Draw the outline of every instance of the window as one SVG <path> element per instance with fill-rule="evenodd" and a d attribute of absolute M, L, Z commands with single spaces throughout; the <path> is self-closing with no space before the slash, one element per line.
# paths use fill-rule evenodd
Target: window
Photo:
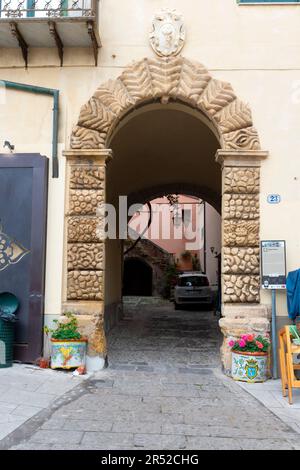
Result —
<path fill-rule="evenodd" d="M 185 276 L 178 279 L 178 286 L 183 287 L 204 287 L 209 286 L 209 282 L 206 276 Z"/>
<path fill-rule="evenodd" d="M 27 0 L 27 10 L 30 10 L 28 11 L 27 12 L 27 17 L 34 17 L 35 15 L 35 10 L 34 12 L 35 6 L 35 0 Z"/>
<path fill-rule="evenodd" d="M 67 16 L 68 0 L 49 0 L 51 1 L 43 0 L 27 0 L 27 17 L 47 17 L 48 11 L 52 9 L 55 10 L 61 10 L 60 16 Z"/>
<path fill-rule="evenodd" d="M 36 18 L 34 17 L 41 18 L 61 17 L 68 16 L 85 16 L 87 10 L 91 11 L 91 0 L 0 0 L 0 17 L 13 17 L 17 18 L 21 17 Z M 6 15 L 9 10 L 10 14 Z"/>
<path fill-rule="evenodd" d="M 182 209 L 182 219 L 183 223 L 185 226 L 189 226 L 191 222 L 192 217 L 191 210 L 189 209 Z"/>

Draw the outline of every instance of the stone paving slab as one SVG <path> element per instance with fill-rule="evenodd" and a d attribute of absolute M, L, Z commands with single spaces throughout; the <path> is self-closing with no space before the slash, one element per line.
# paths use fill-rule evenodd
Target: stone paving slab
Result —
<path fill-rule="evenodd" d="M 249 383 L 237 382 L 239 386 L 250 394 L 263 404 L 267 408 L 295 431 L 300 434 L 300 389 L 293 389 L 293 404 L 290 405 L 287 397 L 283 397 L 282 393 L 281 380 L 277 379 L 278 380 L 268 380 L 267 382 L 254 384 Z"/>
<path fill-rule="evenodd" d="M 245 392 L 241 391 L 237 385 L 233 384 L 241 392 L 232 397 L 230 387 L 229 392 L 232 401 L 227 408 L 221 407 L 217 409 L 212 405 L 201 406 L 201 398 L 199 398 L 198 408 L 194 408 L 194 404 L 189 402 L 192 398 L 181 398 L 180 403 L 174 402 L 174 397 L 170 397 L 168 412 L 160 405 L 168 403 L 167 397 L 155 397 L 155 406 L 149 411 L 148 403 L 144 401 L 144 397 L 119 394 L 117 385 L 111 388 L 112 402 L 106 400 L 107 396 L 104 389 L 86 387 L 85 391 L 80 397 L 57 409 L 25 442 L 16 443 L 10 448 L 17 449 L 31 448 L 68 449 L 72 448 L 83 449 L 106 449 L 110 450 L 121 449 L 247 449 L 294 449 L 300 441 L 299 436 L 277 418 L 255 399 L 247 394 L 246 404 L 242 403 Z M 108 375 L 110 381 L 117 372 L 112 372 Z M 128 404 L 124 406 L 124 396 Z M 105 405 L 101 402 L 105 399 Z"/>
<path fill-rule="evenodd" d="M 95 448 L 100 449 L 117 449 L 121 446 L 122 447 L 132 448 L 133 446 L 134 437 L 133 433 L 125 432 L 119 432 L 115 433 L 109 432 L 86 432 L 83 438 L 81 443 L 82 445 L 91 449 Z"/>
<path fill-rule="evenodd" d="M 48 443 L 49 445 L 54 444 L 79 444 L 84 436 L 84 432 L 75 430 L 70 431 L 54 429 L 55 430 L 45 430 L 41 429 L 34 434 L 33 441 L 38 444 L 40 443 L 44 444 Z"/>
<path fill-rule="evenodd" d="M 53 404 L 58 398 L 71 390 L 88 377 L 73 377 L 72 374 L 61 371 L 53 371 L 49 369 L 41 369 L 37 367 L 29 365 L 14 364 L 13 367 L 0 369 L 0 440 L 4 438 L 22 425 L 28 420 Z"/>
<path fill-rule="evenodd" d="M 168 305 L 143 306 L 143 310 L 136 308 L 129 312 L 128 319 L 113 330 L 109 338 L 109 368 L 96 374 L 91 378 L 70 391 L 22 425 L 0 444 L 0 448 L 20 449 L 81 450 L 104 450 L 140 449 L 153 450 L 215 449 L 300 449 L 300 435 L 279 417 L 269 410 L 246 390 L 221 373 L 218 349 L 220 338 L 217 327 L 217 319 L 211 312 L 175 311 Z M 39 395 L 48 396 L 46 384 L 41 384 L 43 392 Z M 14 406 L 7 414 L 13 414 L 21 404 Z M 261 393 L 275 393 L 269 387 Z M 285 411 L 286 407 L 280 407 L 280 411 Z M 172 347 L 165 347 L 168 342 Z"/>

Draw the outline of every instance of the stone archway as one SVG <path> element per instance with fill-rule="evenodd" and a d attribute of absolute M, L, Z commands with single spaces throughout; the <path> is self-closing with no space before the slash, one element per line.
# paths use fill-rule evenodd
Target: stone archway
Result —
<path fill-rule="evenodd" d="M 106 161 L 111 158 L 110 141 L 118 124 L 132 112 L 146 104 L 176 102 L 183 103 L 207 117 L 221 144 L 216 159 L 222 166 L 222 265 L 223 317 L 220 324 L 225 337 L 222 357 L 224 369 L 229 370 L 230 358 L 226 338 L 244 332 L 256 331 L 264 332 L 269 329 L 268 315 L 265 308 L 260 305 L 259 252 L 259 222 L 260 162 L 268 153 L 260 150 L 259 136 L 253 125 L 250 107 L 237 98 L 230 84 L 213 78 L 202 65 L 181 57 L 146 59 L 132 64 L 115 80 L 111 80 L 99 87 L 87 104 L 82 107 L 77 125 L 73 130 L 71 138 L 71 150 L 64 153 L 68 160 L 67 183 L 68 192 L 66 218 L 66 239 L 67 255 L 63 310 L 74 310 L 79 316 L 83 330 L 89 335 L 89 356 L 93 368 L 100 368 L 106 353 L 105 337 L 103 323 L 105 271 L 104 267 L 105 245 L 97 236 L 96 230 L 99 220 L 96 214 L 97 205 L 105 200 L 105 173 Z"/>

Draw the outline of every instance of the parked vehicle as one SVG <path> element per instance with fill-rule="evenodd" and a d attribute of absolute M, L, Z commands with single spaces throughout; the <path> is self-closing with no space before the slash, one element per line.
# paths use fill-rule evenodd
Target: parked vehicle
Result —
<path fill-rule="evenodd" d="M 178 276 L 177 283 L 174 290 L 174 301 L 175 309 L 179 309 L 182 305 L 206 305 L 209 309 L 213 309 L 214 299 L 213 292 L 209 282 L 208 278 L 205 274 L 197 272 L 187 272 L 189 273 L 184 273 Z"/>

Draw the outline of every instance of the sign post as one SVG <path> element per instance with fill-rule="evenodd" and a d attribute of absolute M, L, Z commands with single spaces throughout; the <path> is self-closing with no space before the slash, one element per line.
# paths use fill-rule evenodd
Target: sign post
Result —
<path fill-rule="evenodd" d="M 286 289 L 286 245 L 284 240 L 269 240 L 261 242 L 261 276 L 262 288 L 268 290 L 272 290 L 272 373 L 273 379 L 278 378 L 277 365 L 277 339 L 276 316 L 276 291 L 282 289 Z"/>

